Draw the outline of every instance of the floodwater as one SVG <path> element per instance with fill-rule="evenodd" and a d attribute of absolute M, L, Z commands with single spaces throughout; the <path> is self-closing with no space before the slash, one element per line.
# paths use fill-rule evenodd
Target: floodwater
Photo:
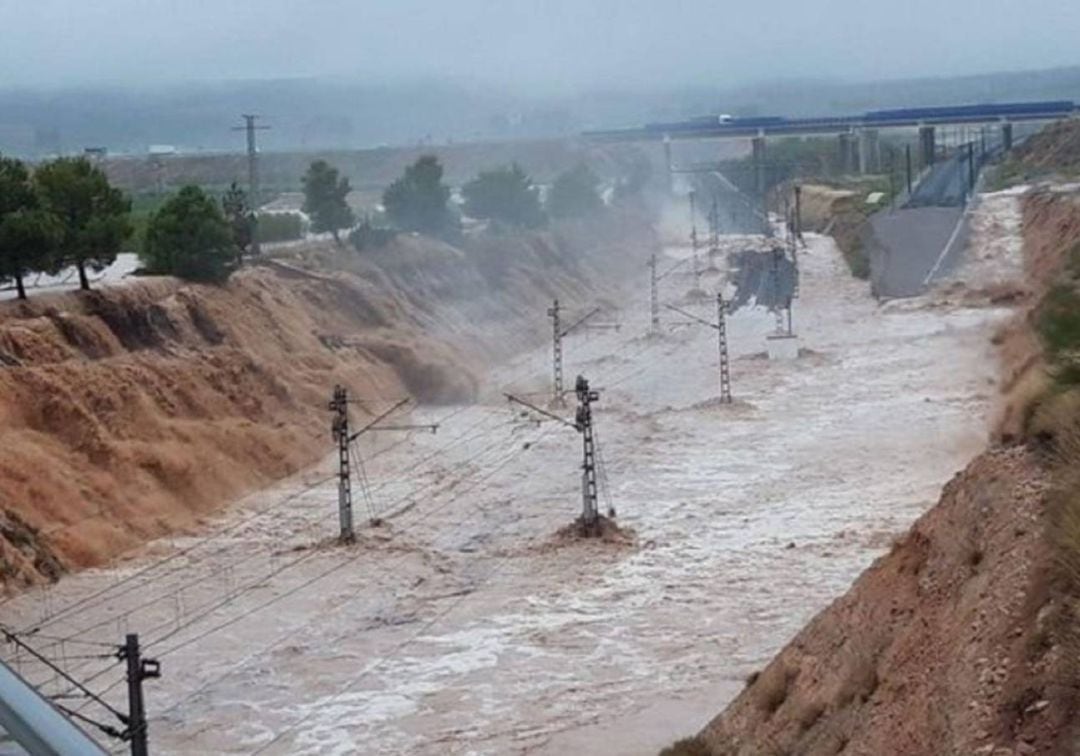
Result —
<path fill-rule="evenodd" d="M 630 540 L 584 541 L 556 534 L 580 513 L 581 439 L 574 429 L 506 403 L 503 390 L 548 407 L 550 350 L 528 353 L 492 372 L 480 404 L 414 411 L 411 422 L 441 422 L 438 433 L 378 434 L 360 446 L 370 497 L 355 489 L 359 539 L 353 546 L 338 546 L 335 459 L 243 501 L 200 536 L 161 541 L 121 567 L 87 572 L 5 605 L 4 622 L 17 628 L 40 625 L 38 643 L 81 678 L 119 708 L 124 708 L 123 669 L 111 660 L 89 658 L 98 647 L 51 640 L 74 635 L 82 641 L 113 642 L 137 630 L 149 656 L 162 661 L 162 678 L 146 682 L 151 744 L 155 753 L 382 754 L 649 754 L 704 725 L 770 657 L 936 500 L 941 486 L 984 446 L 997 369 L 988 339 L 1005 310 L 951 308 L 913 300 L 880 307 L 848 273 L 830 238 L 809 235 L 793 322 L 803 351 L 797 361 L 768 361 L 763 353 L 776 319 L 762 310 L 742 309 L 728 320 L 735 404 L 718 404 L 716 331 L 665 310 L 660 334 L 648 335 L 648 302 L 638 301 L 619 314 L 621 330 L 581 331 L 566 338 L 567 383 L 581 372 L 602 392 L 594 412 L 604 466 L 602 510 L 613 505 Z M 23 657 L 19 668 L 52 695 L 67 688 Z M 677 302 L 694 279 L 683 272 L 665 279 L 663 297 Z M 707 300 L 679 305 L 709 320 L 716 308 Z M 98 705 L 76 698 L 68 704 L 107 721 Z M 715 290 L 719 274 L 706 273 L 703 288 Z"/>

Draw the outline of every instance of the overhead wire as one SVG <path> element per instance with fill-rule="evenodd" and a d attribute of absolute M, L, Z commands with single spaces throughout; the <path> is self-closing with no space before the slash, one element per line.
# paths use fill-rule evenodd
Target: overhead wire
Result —
<path fill-rule="evenodd" d="M 178 708 L 188 701 L 246 666 L 254 659 L 264 655 L 296 635 L 300 631 L 310 626 L 317 621 L 325 621 L 325 614 L 313 619 L 298 628 L 292 628 L 274 641 L 256 652 L 251 653 L 243 660 L 212 680 L 207 682 L 172 705 L 159 716 L 162 716 Z M 440 505 L 438 509 L 443 509 L 491 477 L 526 449 L 518 448 L 505 457 L 494 469 L 488 471 L 466 491 L 459 491 L 452 497 Z M 392 572 L 395 566 L 409 556 L 405 554 L 383 565 L 385 572 Z M 334 606 L 333 612 L 338 612 L 356 599 L 351 599 Z M 547 428 L 540 431 L 537 440 L 543 438 L 551 429 Z M 180 648 L 178 647 L 162 653 L 162 656 Z M 459 526 L 457 530 L 463 530 L 465 526 Z M 194 642 L 200 638 L 189 641 Z"/>
<path fill-rule="evenodd" d="M 350 564 L 362 556 L 364 552 L 359 551 L 343 562 L 333 566 L 301 584 L 273 597 L 265 602 L 196 635 L 161 651 L 157 656 L 162 658 L 200 641 L 209 636 L 308 587 Z M 459 490 L 451 497 L 433 510 L 423 513 L 428 516 L 443 509 L 458 500 L 495 474 L 525 449 L 519 447 L 504 456 L 496 466 L 490 469 L 470 486 L 463 490 Z M 292 629 L 260 652 L 264 653 L 288 639 L 295 636 L 297 629 Z M 230 675 L 243 666 L 242 663 L 231 668 L 212 682 L 216 682 Z M 103 690 L 101 695 L 105 695 L 124 681 L 122 677 Z M 397 563 L 408 557 L 404 555 L 383 568 L 388 571 Z M 148 648 L 176 634 L 171 633 L 148 644 Z M 304 628 L 318 621 L 324 621 L 325 617 L 321 615 L 304 624 Z M 209 683 L 189 695 L 185 700 L 189 699 L 209 686 Z M 162 713 L 172 710 L 183 702 L 179 702 Z M 344 602 L 335 607 L 336 610 L 350 602 Z M 541 437 L 547 432 L 542 430 Z"/>

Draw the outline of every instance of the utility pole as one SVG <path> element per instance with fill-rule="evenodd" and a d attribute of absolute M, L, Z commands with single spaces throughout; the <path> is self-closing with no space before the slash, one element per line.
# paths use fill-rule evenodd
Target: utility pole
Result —
<path fill-rule="evenodd" d="M 596 472 L 595 447 L 592 422 L 591 402 L 599 400 L 599 393 L 591 390 L 587 379 L 580 375 L 576 379 L 575 390 L 579 403 L 574 424 L 583 437 L 582 496 L 583 503 L 582 524 L 582 534 L 587 537 L 594 537 L 600 535 Z"/>
<path fill-rule="evenodd" d="M 907 194 L 909 199 L 912 192 L 912 161 L 911 144 L 906 144 L 906 180 Z"/>
<path fill-rule="evenodd" d="M 582 481 L 582 514 L 580 521 L 582 536 L 595 537 L 601 534 L 599 520 L 596 441 L 593 428 L 592 403 L 599 400 L 599 392 L 590 389 L 589 382 L 580 375 L 576 378 L 575 391 L 579 403 L 573 423 L 555 414 L 511 394 L 504 394 L 509 402 L 519 404 L 571 428 L 582 434 L 583 444 Z M 608 516 L 615 517 L 614 509 L 610 508 Z"/>
<path fill-rule="evenodd" d="M 585 325 L 588 320 L 601 311 L 599 307 L 593 309 L 567 327 L 562 326 L 560 305 L 556 298 L 547 312 L 553 323 L 553 403 L 557 406 L 564 406 L 563 363 L 563 357 L 562 340 L 574 330 L 584 325 L 586 329 L 613 329 L 618 330 L 621 326 L 616 323 L 593 324 Z"/>
<path fill-rule="evenodd" d="M 650 307 L 652 327 L 654 330 L 658 330 L 660 326 L 660 320 L 659 283 L 686 263 L 692 258 L 685 258 L 677 262 L 661 274 L 658 270 L 657 254 L 653 253 L 648 264 L 651 269 L 650 276 Z"/>
<path fill-rule="evenodd" d="M 775 313 L 776 321 L 776 334 L 792 336 L 792 301 L 788 299 L 784 308 L 780 307 L 780 292 L 781 288 L 780 275 L 780 261 L 784 256 L 784 249 L 778 246 L 773 248 L 772 257 L 772 278 L 774 293 L 774 300 L 777 308 Z M 786 335 L 785 332 L 785 308 L 786 310 Z"/>
<path fill-rule="evenodd" d="M 648 264 L 650 269 L 650 303 L 651 325 L 653 332 L 657 331 L 660 326 L 658 284 L 659 283 L 657 265 L 657 257 L 654 251 L 651 256 Z"/>
<path fill-rule="evenodd" d="M 268 130 L 269 126 L 262 126 L 255 124 L 259 116 L 255 114 L 242 114 L 245 124 L 241 127 L 232 127 L 234 131 L 245 131 L 247 143 L 248 173 L 248 185 L 249 201 L 251 216 L 250 220 L 251 234 L 251 246 L 253 254 L 258 255 L 262 253 L 257 231 L 257 213 L 259 197 L 258 156 L 255 132 L 259 130 Z"/>
<path fill-rule="evenodd" d="M 691 219 L 692 223 L 691 237 L 693 256 L 693 272 L 695 280 L 695 289 L 701 290 L 700 283 L 701 273 L 698 255 L 698 249 L 699 245 L 696 224 L 696 210 L 695 206 L 696 192 L 692 191 L 689 194 Z"/>
<path fill-rule="evenodd" d="M 795 206 L 795 233 L 797 238 L 800 243 L 803 241 L 801 216 L 801 198 L 802 188 L 800 184 L 796 183 L 794 186 Z"/>
<path fill-rule="evenodd" d="M 360 436 L 366 433 L 376 431 L 399 431 L 426 430 L 436 434 L 439 424 L 397 425 L 386 425 L 382 424 L 385 419 L 411 401 L 409 398 L 399 400 L 388 409 L 376 416 L 355 432 L 350 432 L 348 412 L 348 404 L 359 400 L 349 400 L 346 388 L 337 384 L 334 389 L 333 398 L 327 407 L 334 413 L 332 421 L 332 434 L 338 446 L 339 456 L 339 520 L 340 532 L 339 539 L 342 544 L 350 544 L 355 542 L 355 535 L 352 502 L 350 445 Z M 370 496 L 364 487 L 366 478 L 361 464 L 361 478 L 362 490 L 367 498 L 369 507 L 370 524 L 377 524 L 376 514 Z"/>
<path fill-rule="evenodd" d="M 560 308 L 558 299 L 555 299 L 552 307 L 548 309 L 548 315 L 552 318 L 553 328 L 553 405 L 564 406 L 563 391 L 563 371 L 562 330 L 560 319 Z"/>
<path fill-rule="evenodd" d="M 717 310 L 718 316 L 717 323 L 713 323 L 685 310 L 669 304 L 666 307 L 696 322 L 717 330 L 718 334 L 718 366 L 720 386 L 720 402 L 728 404 L 732 403 L 730 365 L 726 324 L 727 305 L 723 298 L 722 293 L 717 293 Z"/>
<path fill-rule="evenodd" d="M 972 140 L 967 143 L 967 152 L 969 175 L 969 196 L 974 198 L 977 173 L 975 164 L 974 143 Z"/>
<path fill-rule="evenodd" d="M 335 386 L 332 400 L 328 408 L 335 413 L 332 422 L 332 433 L 338 446 L 339 456 L 339 483 L 338 490 L 340 542 L 348 545 L 355 541 L 355 534 L 353 520 L 349 447 L 348 401 L 346 388 L 339 384 Z"/>
<path fill-rule="evenodd" d="M 120 659 L 126 660 L 129 709 L 126 733 L 130 740 L 132 756 L 148 756 L 148 736 L 142 685 L 143 681 L 160 677 L 160 663 L 155 660 L 141 658 L 138 634 L 128 634 L 124 645 L 119 652 Z"/>
<path fill-rule="evenodd" d="M 709 216 L 710 232 L 710 255 L 716 255 L 719 251 L 719 209 L 717 197 L 713 193 L 712 200 L 711 211 Z"/>
<path fill-rule="evenodd" d="M 719 365 L 720 379 L 720 402 L 728 404 L 732 403 L 730 371 L 730 366 L 726 326 L 726 305 L 722 292 L 717 292 L 718 330 Z"/>

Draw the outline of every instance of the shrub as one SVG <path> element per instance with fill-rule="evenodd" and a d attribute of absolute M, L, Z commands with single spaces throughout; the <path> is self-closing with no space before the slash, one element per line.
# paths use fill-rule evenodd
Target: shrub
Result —
<path fill-rule="evenodd" d="M 370 249 L 383 247 L 396 236 L 396 231 L 392 229 L 374 226 L 369 219 L 366 219 L 349 234 L 349 241 L 358 252 Z"/>
<path fill-rule="evenodd" d="M 339 229 L 350 228 L 354 221 L 354 215 L 346 200 L 351 188 L 348 178 L 339 176 L 338 170 L 322 160 L 312 162 L 303 180 L 303 187 L 305 198 L 303 209 L 312 218 L 313 228 L 316 232 L 328 231 L 333 234 L 335 241 L 339 241 Z"/>
<path fill-rule="evenodd" d="M 150 273 L 172 275 L 191 280 L 213 282 L 223 282 L 231 273 L 237 250 L 230 227 L 217 203 L 197 186 L 186 186 L 168 200 L 150 217 L 143 248 L 139 254 Z"/>
<path fill-rule="evenodd" d="M 259 213 L 257 217 L 257 236 L 260 243 L 268 243 L 299 240 L 303 237 L 303 218 L 298 213 Z"/>
<path fill-rule="evenodd" d="M 388 218 L 399 229 L 443 236 L 457 232 L 457 221 L 447 205 L 452 191 L 443 181 L 444 168 L 435 155 L 425 155 L 406 168 L 403 175 L 392 183 L 383 194 L 383 202 Z"/>
<path fill-rule="evenodd" d="M 604 204 L 598 190 L 600 181 L 586 165 L 580 164 L 575 168 L 558 175 L 550 190 L 547 199 L 547 208 L 550 215 L 557 218 L 574 218 L 594 214 L 603 208 Z"/>
<path fill-rule="evenodd" d="M 1046 349 L 1053 376 L 1062 385 L 1080 385 L 1080 296 L 1072 284 L 1058 284 L 1053 286 L 1039 306 L 1036 318 L 1037 330 Z"/>
<path fill-rule="evenodd" d="M 465 200 L 465 212 L 473 218 L 499 221 L 512 226 L 531 228 L 541 225 L 544 220 L 542 208 L 532 180 L 518 164 L 508 166 L 489 171 L 484 171 L 463 186 L 462 193 Z"/>

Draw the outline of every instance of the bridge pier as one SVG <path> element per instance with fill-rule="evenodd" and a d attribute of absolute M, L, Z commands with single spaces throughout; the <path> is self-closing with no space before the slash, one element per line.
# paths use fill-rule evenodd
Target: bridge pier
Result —
<path fill-rule="evenodd" d="M 752 138 L 752 155 L 755 174 L 755 185 L 758 196 L 764 198 L 766 191 L 766 138 L 762 135 Z"/>
<path fill-rule="evenodd" d="M 855 172 L 857 157 L 855 153 L 855 135 L 850 132 L 843 132 L 838 135 L 839 145 L 839 160 L 840 174 L 845 175 L 850 174 Z"/>
<path fill-rule="evenodd" d="M 919 126 L 919 133 L 921 151 L 922 163 L 924 167 L 932 165 L 936 162 L 936 131 L 934 126 Z"/>
<path fill-rule="evenodd" d="M 1002 140 L 1003 146 L 1006 151 L 1011 150 L 1013 146 L 1013 124 L 1008 122 L 1002 123 Z"/>
<path fill-rule="evenodd" d="M 858 159 L 858 166 L 860 174 L 879 173 L 881 166 L 879 133 L 877 129 L 861 129 L 857 135 Z"/>

